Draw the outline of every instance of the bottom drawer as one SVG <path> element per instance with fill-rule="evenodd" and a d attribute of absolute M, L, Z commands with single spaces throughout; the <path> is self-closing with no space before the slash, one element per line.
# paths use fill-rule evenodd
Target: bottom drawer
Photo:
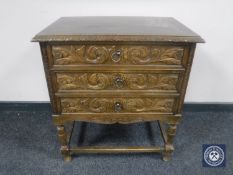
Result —
<path fill-rule="evenodd" d="M 174 102 L 175 99 L 170 97 L 155 97 L 151 98 L 147 97 L 133 98 L 128 97 L 122 98 L 104 98 L 92 98 L 88 97 L 82 98 L 78 97 L 78 98 L 74 97 L 76 98 L 62 98 L 61 101 L 62 113 L 126 113 L 133 112 L 131 113 L 149 112 L 162 112 L 171 113 L 173 108 Z"/>

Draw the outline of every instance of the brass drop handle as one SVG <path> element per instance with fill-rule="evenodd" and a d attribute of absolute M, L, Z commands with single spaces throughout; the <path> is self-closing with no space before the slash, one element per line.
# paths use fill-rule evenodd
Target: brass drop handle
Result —
<path fill-rule="evenodd" d="M 122 77 L 118 76 L 117 75 L 114 81 L 115 86 L 118 88 L 123 88 L 124 84 L 124 79 L 123 81 Z"/>
<path fill-rule="evenodd" d="M 121 103 L 119 102 L 115 102 L 114 106 L 115 110 L 115 112 L 119 112 L 123 110 L 123 107 Z"/>
<path fill-rule="evenodd" d="M 115 62 L 119 62 L 121 58 L 121 52 L 122 51 L 118 50 L 112 53 L 112 60 Z"/>

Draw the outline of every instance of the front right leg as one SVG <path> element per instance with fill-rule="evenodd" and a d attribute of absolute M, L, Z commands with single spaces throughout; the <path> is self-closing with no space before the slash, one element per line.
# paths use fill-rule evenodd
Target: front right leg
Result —
<path fill-rule="evenodd" d="M 173 152 L 174 150 L 173 142 L 176 132 L 177 125 L 175 124 L 168 124 L 168 128 L 166 132 L 167 136 L 167 139 L 165 145 L 165 149 L 163 153 L 163 160 L 166 161 L 170 160 Z"/>

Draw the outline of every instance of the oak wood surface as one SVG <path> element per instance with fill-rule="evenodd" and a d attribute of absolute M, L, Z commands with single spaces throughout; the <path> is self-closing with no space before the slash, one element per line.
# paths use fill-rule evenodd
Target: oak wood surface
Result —
<path fill-rule="evenodd" d="M 172 113 L 157 113 L 153 112 L 155 113 L 100 113 L 102 114 L 96 113 L 69 113 L 57 115 L 53 115 L 53 120 L 56 125 L 60 125 L 63 123 L 73 121 L 92 122 L 106 124 L 116 124 L 114 123 L 127 124 L 131 123 L 142 122 L 163 121 L 169 124 L 178 124 L 181 118 L 181 114 L 177 114 L 175 115 Z"/>
<path fill-rule="evenodd" d="M 179 22 L 175 19 L 170 17 L 121 17 L 114 16 L 116 17 L 64 17 L 59 19 L 49 26 L 42 31 L 33 38 L 33 41 L 37 41 L 41 42 L 48 41 L 153 41 L 194 42 L 205 42 L 201 37 Z"/>
<path fill-rule="evenodd" d="M 74 153 L 108 153 L 155 153 L 164 151 L 164 148 L 162 147 L 152 147 L 146 146 L 148 147 L 142 146 L 125 146 L 117 147 L 117 148 L 113 146 L 105 146 L 107 147 L 101 146 L 94 146 L 92 147 L 79 147 L 71 148 L 71 154 Z"/>
<path fill-rule="evenodd" d="M 174 149 L 173 143 L 177 127 L 181 119 L 184 100 L 197 42 L 204 42 L 201 37 L 177 21 L 173 18 L 139 17 L 69 17 L 65 18 L 61 18 L 34 37 L 33 41 L 39 41 L 41 49 L 42 56 L 51 103 L 53 108 L 53 119 L 54 123 L 57 127 L 59 139 L 61 144 L 61 152 L 66 161 L 70 161 L 72 153 L 101 153 L 140 152 L 162 152 L 164 161 L 169 160 Z M 101 148 L 95 147 L 75 148 L 71 148 L 68 142 L 72 134 L 67 124 L 74 121 L 90 122 L 106 124 L 112 124 L 116 123 L 125 124 L 140 122 L 149 122 L 158 121 L 164 143 L 164 147 L 107 147 Z"/>

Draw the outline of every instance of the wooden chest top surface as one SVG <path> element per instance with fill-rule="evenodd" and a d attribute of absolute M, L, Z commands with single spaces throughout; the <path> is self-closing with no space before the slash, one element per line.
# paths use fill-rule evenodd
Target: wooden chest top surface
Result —
<path fill-rule="evenodd" d="M 180 42 L 197 43 L 201 43 L 205 41 L 197 34 L 185 26 L 175 19 L 170 17 L 62 17 L 50 25 L 35 36 L 32 41 L 40 42 L 53 41 L 147 41 L 170 42 Z"/>

